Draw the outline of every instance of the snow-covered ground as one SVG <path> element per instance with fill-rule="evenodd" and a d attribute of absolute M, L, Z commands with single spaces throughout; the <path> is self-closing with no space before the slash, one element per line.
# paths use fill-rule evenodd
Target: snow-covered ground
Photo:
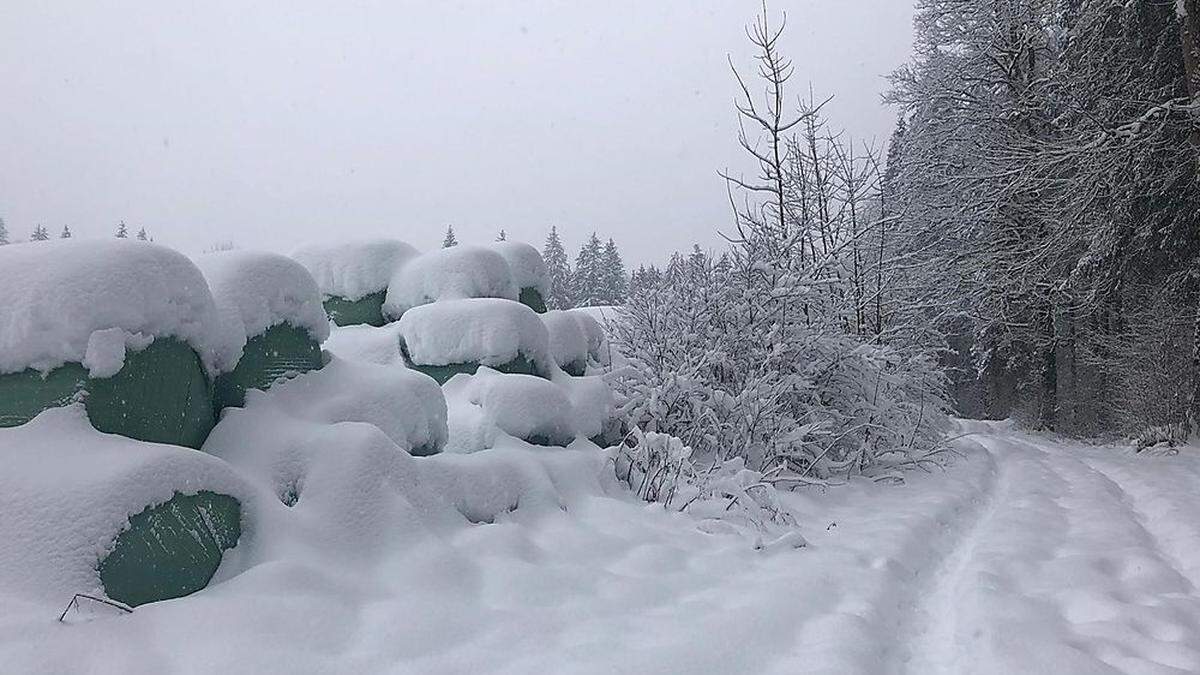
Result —
<path fill-rule="evenodd" d="M 594 449 L 540 449 L 512 441 L 481 453 L 413 459 L 425 484 L 477 521 L 444 512 L 437 499 L 391 510 L 400 516 L 364 557 L 312 521 L 302 526 L 286 557 L 264 561 L 191 597 L 144 606 L 129 615 L 83 612 L 64 625 L 50 605 L 0 601 L 0 669 L 4 672 L 162 672 L 679 673 L 1183 673 L 1200 669 L 1200 456 L 1142 457 L 1118 449 L 1085 447 L 1018 433 L 1003 425 L 965 423 L 973 434 L 957 443 L 961 456 L 944 472 L 913 475 L 904 486 L 856 483 L 833 490 L 785 495 L 809 547 L 765 546 L 752 534 L 636 502 L 611 477 L 611 468 Z"/>

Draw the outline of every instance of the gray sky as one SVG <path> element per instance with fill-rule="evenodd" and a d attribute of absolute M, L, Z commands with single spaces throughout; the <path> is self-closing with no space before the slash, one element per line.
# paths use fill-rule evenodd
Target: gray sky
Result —
<path fill-rule="evenodd" d="M 759 3 L 750 0 L 450 1 L 246 2 L 239 0 L 73 2 L 0 2 L 0 212 L 14 237 L 25 237 L 39 221 L 56 235 L 65 223 L 81 236 L 109 235 L 119 219 L 148 230 L 159 241 L 193 253 L 220 241 L 287 252 L 302 242 L 337 237 L 391 235 L 423 248 L 438 245 L 446 224 L 453 224 L 461 241 L 490 241 L 499 229 L 539 245 L 555 223 L 572 249 L 593 229 L 615 238 L 631 261 L 657 260 L 694 242 L 716 247 L 716 231 L 731 222 L 719 168 L 744 166 L 736 144 L 735 89 L 725 58 L 751 68 L 743 26 L 754 18 Z M 910 0 L 772 0 L 772 11 L 789 13 L 783 48 L 796 63 L 795 94 L 811 80 L 819 93 L 836 94 L 829 116 L 857 137 L 887 139 L 895 113 L 879 104 L 884 75 L 909 56 L 912 8 Z"/>

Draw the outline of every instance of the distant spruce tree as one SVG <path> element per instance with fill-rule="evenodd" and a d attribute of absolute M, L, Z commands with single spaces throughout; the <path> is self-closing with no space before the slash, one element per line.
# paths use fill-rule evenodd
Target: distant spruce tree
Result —
<path fill-rule="evenodd" d="M 10 243 L 8 236 L 8 232 L 4 222 L 3 218 L 0 218 L 0 245 L 5 245 Z"/>
<path fill-rule="evenodd" d="M 140 228 L 136 236 L 137 240 L 144 241 L 149 241 L 150 239 L 144 227 Z"/>
<path fill-rule="evenodd" d="M 60 234 L 60 238 L 64 239 L 68 239 L 72 237 L 72 233 L 68 225 L 64 225 L 62 232 Z"/>
<path fill-rule="evenodd" d="M 499 242 L 507 241 L 507 235 L 505 230 L 501 229 L 497 237 L 496 241 Z"/>
<path fill-rule="evenodd" d="M 568 256 L 557 233 L 556 227 L 552 226 L 542 252 L 542 256 L 546 266 L 549 291 L 549 295 L 546 299 L 548 308 L 562 310 L 571 308 L 575 306 L 572 295 L 572 272 Z"/>
<path fill-rule="evenodd" d="M 458 243 L 452 226 L 448 226 L 442 245 L 443 248 L 447 248 L 458 245 Z"/>
<path fill-rule="evenodd" d="M 596 306 L 604 303 L 607 297 L 604 289 L 605 277 L 603 268 L 604 260 L 604 247 L 597 235 L 594 231 L 581 248 L 576 260 L 575 271 L 573 277 L 573 293 L 576 306 Z"/>
<path fill-rule="evenodd" d="M 617 305 L 624 304 L 628 290 L 628 282 L 623 261 L 613 239 L 609 238 L 603 250 L 600 275 L 603 303 L 609 305 Z"/>
<path fill-rule="evenodd" d="M 127 227 L 123 219 L 119 224 L 116 234 L 116 238 L 124 239 L 128 238 L 128 232 Z"/>
<path fill-rule="evenodd" d="M 45 241 L 50 238 L 48 232 L 45 227 L 39 224 L 35 228 L 30 238 L 31 241 Z"/>

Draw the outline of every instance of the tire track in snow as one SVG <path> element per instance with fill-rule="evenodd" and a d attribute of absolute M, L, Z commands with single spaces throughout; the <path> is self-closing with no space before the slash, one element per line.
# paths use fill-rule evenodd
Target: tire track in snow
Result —
<path fill-rule="evenodd" d="M 899 617 L 896 635 L 896 651 L 900 658 L 889 666 L 891 671 L 924 675 L 941 672 L 950 673 L 956 672 L 955 632 L 956 624 L 955 616 L 956 596 L 968 569 L 977 544 L 1009 488 L 1001 458 L 997 457 L 989 437 L 985 436 L 977 441 L 990 465 L 984 485 L 969 514 L 955 513 L 958 518 L 969 517 L 969 521 L 956 528 L 950 523 L 944 523 L 944 527 L 960 533 L 939 560 L 931 560 L 926 580 L 911 593 L 912 601 L 906 611 Z"/>

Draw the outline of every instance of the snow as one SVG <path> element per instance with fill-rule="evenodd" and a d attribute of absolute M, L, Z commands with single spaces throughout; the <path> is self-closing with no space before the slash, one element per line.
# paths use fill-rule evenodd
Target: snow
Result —
<path fill-rule="evenodd" d="M 218 572 L 220 582 L 193 596 L 64 627 L 54 620 L 80 581 L 40 552 L 62 550 L 55 541 L 18 535 L 21 520 L 0 519 L 6 543 L 0 552 L 0 660 L 9 672 L 75 672 L 84 667 L 127 673 L 193 672 L 790 673 L 1163 673 L 1200 671 L 1200 452 L 1158 458 L 1023 434 L 1001 424 L 972 423 L 949 469 L 912 473 L 903 485 L 854 480 L 837 488 L 781 494 L 800 527 L 763 534 L 735 521 L 672 512 L 636 501 L 613 478 L 611 457 L 582 442 L 571 448 L 533 448 L 508 438 L 478 453 L 409 458 L 372 425 L 345 422 L 261 431 L 263 441 L 290 436 L 311 452 L 302 496 L 293 508 L 263 503 L 254 539 Z M 52 450 L 71 460 L 46 469 L 26 460 L 32 483 L 0 472 L 0 514 L 49 509 L 74 531 L 73 519 L 110 519 L 54 501 L 29 501 L 62 473 L 63 489 L 100 484 L 120 455 L 104 449 L 161 448 L 95 433 L 79 418 L 72 434 L 59 434 L 52 449 L 38 425 L 82 412 L 77 408 L 47 412 L 26 427 L 0 431 L 0 439 L 28 438 L 36 447 L 2 441 L 4 452 L 41 460 Z M 218 480 L 220 461 L 171 448 L 197 461 Z"/>
<path fill-rule="evenodd" d="M 146 242 L 123 240 L 85 240 L 69 239 L 0 247 L 0 375 L 32 368 L 45 373 L 68 362 L 83 362 L 92 343 L 92 362 L 97 376 L 114 374 L 124 359 L 124 347 L 117 349 L 118 343 L 144 343 L 147 337 L 174 337 L 192 346 L 212 375 L 237 357 L 240 347 L 219 324 L 216 306 L 204 278 L 194 264 L 176 251 Z M 107 333 L 93 340 L 93 333 L 118 329 L 130 337 Z"/>
<path fill-rule="evenodd" d="M 564 368 L 571 364 L 578 363 L 585 365 L 589 356 L 591 343 L 580 316 L 587 316 L 568 311 L 552 310 L 540 315 L 549 333 L 551 355 L 559 367 Z"/>
<path fill-rule="evenodd" d="M 123 368 L 126 355 L 129 350 L 138 351 L 145 349 L 153 342 L 153 337 L 140 334 L 132 334 L 120 328 L 111 328 L 93 332 L 89 337 L 82 364 L 88 371 L 90 378 L 105 378 L 114 376 Z"/>
<path fill-rule="evenodd" d="M 127 526 L 129 517 L 171 499 L 177 491 L 188 495 L 206 489 L 240 499 L 248 531 L 254 526 L 254 497 L 247 484 L 220 460 L 191 449 L 138 441 L 98 432 L 91 426 L 81 403 L 48 410 L 23 426 L 0 429 L 0 453 L 5 467 L 0 473 L 0 565 L 0 603 L 9 611 L 15 601 L 64 605 L 74 592 L 102 594 L 96 563 L 109 552 L 117 535 Z"/>
<path fill-rule="evenodd" d="M 395 322 L 379 327 L 364 325 L 339 326 L 333 330 L 330 337 L 323 345 L 325 350 L 346 359 L 387 366 L 396 365 L 403 367 L 404 362 L 400 349 L 400 323 Z"/>
<path fill-rule="evenodd" d="M 522 440 L 540 437 L 551 444 L 565 446 L 576 438 L 574 407 L 565 390 L 551 381 L 531 375 L 502 373 L 481 367 L 475 375 L 458 374 L 443 386 L 451 414 L 449 450 L 456 452 L 473 452 L 494 446 L 503 433 Z"/>
<path fill-rule="evenodd" d="M 588 351 L 593 360 L 603 365 L 607 365 L 610 360 L 607 337 L 604 326 L 608 321 L 615 320 L 619 317 L 620 308 L 603 306 L 605 307 L 594 307 L 576 308 L 568 311 L 576 318 L 587 337 Z"/>
<path fill-rule="evenodd" d="M 400 317 L 412 308 L 438 301 L 471 298 L 498 298 L 517 300 L 520 292 L 508 263 L 503 256 L 488 247 L 460 245 L 428 252 L 414 259 L 400 269 L 390 283 L 383 309 L 385 315 L 393 318 Z"/>
<path fill-rule="evenodd" d="M 417 250 L 405 242 L 388 239 L 375 239 L 308 245 L 293 252 L 291 257 L 301 263 L 311 274 L 322 294 L 327 297 L 335 296 L 351 301 L 357 301 L 370 294 L 385 290 L 395 273 L 418 255 Z"/>
<path fill-rule="evenodd" d="M 445 301 L 416 307 L 404 313 L 399 322 L 399 333 L 413 362 L 422 365 L 445 365 L 474 362 L 489 366 L 504 365 L 523 355 L 547 372 L 552 368 L 549 362 L 549 336 L 545 326 L 533 310 L 513 300 L 485 298 Z"/>
<path fill-rule="evenodd" d="M 237 331 L 242 342 L 261 334 L 273 326 L 285 323 L 306 330 L 319 344 L 329 336 L 329 322 L 322 305 L 321 293 L 314 279 L 305 268 L 293 259 L 277 254 L 252 251 L 229 251 L 204 254 L 194 260 L 206 278 L 223 323 Z"/>
<path fill-rule="evenodd" d="M 514 280 L 519 289 L 528 288 L 534 288 L 544 297 L 549 294 L 549 280 L 546 266 L 540 253 L 532 246 L 526 243 L 514 241 L 503 241 L 493 243 L 490 247 L 501 255 L 508 264 Z"/>
<path fill-rule="evenodd" d="M 262 459 L 272 442 L 268 437 L 279 432 L 275 427 L 293 425 L 304 429 L 304 423 L 323 425 L 351 422 L 370 424 L 379 429 L 391 442 L 406 451 L 421 447 L 440 448 L 447 440 L 447 412 L 445 400 L 437 383 L 426 375 L 399 367 L 382 367 L 372 364 L 344 360 L 334 355 L 324 367 L 276 384 L 269 391 L 248 391 L 245 409 L 227 409 L 203 449 L 240 465 L 242 458 Z M 265 434 L 267 438 L 253 442 L 249 440 Z M 273 424 L 268 420 L 280 421 L 280 425 Z"/>

